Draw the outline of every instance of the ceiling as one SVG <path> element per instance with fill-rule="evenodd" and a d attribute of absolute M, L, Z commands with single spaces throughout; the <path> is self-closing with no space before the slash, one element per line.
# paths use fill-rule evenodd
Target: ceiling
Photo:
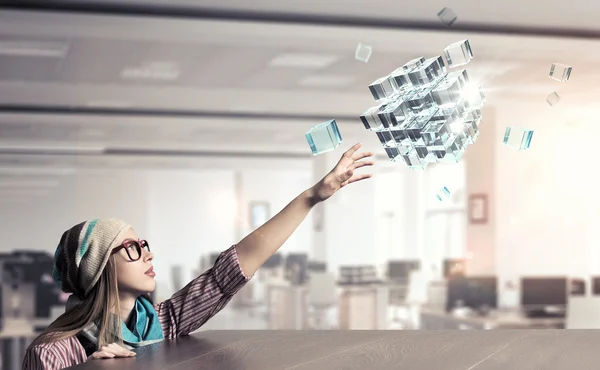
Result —
<path fill-rule="evenodd" d="M 569 95 L 573 107 L 593 101 L 598 94 L 600 51 L 600 3 L 572 0 L 567 7 L 563 1 L 508 1 L 491 3 L 471 0 L 413 2 L 393 0 L 346 1 L 278 1 L 190 0 L 82 1 L 4 2 L 0 6 L 0 168 L 86 167 L 184 167 L 205 166 L 215 158 L 232 162 L 251 157 L 272 160 L 303 160 L 311 158 L 304 134 L 312 125 L 334 118 L 338 121 L 346 145 L 362 140 L 371 150 L 378 147 L 377 139 L 363 128 L 357 116 L 374 103 L 366 86 L 413 58 L 438 56 L 448 44 L 468 38 L 474 51 L 474 60 L 467 66 L 470 76 L 483 84 L 490 105 L 517 100 L 523 102 L 544 100 L 558 85 L 547 76 L 552 62 L 568 63 L 574 67 L 570 83 L 560 85 L 561 93 Z M 458 21 L 449 29 L 437 19 L 436 13 L 446 5 L 457 13 Z M 353 58 L 359 41 L 373 46 L 373 55 L 367 64 Z M 13 175 L 7 170 L 0 172 L 0 180 Z"/>

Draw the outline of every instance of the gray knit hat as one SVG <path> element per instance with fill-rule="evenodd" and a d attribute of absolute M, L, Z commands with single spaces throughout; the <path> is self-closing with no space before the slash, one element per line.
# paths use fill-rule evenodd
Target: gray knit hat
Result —
<path fill-rule="evenodd" d="M 110 253 L 122 236 L 131 226 L 122 220 L 111 218 L 105 218 L 87 221 L 81 223 L 64 232 L 61 238 L 54 255 L 54 263 L 53 278 L 56 284 L 66 293 L 72 293 L 82 299 L 86 297 L 99 279 L 110 256 Z"/>

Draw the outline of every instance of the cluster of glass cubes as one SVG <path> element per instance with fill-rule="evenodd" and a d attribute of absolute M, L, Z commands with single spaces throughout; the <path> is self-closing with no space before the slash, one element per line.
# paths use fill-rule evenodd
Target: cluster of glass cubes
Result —
<path fill-rule="evenodd" d="M 405 162 L 411 169 L 424 169 L 430 163 L 436 162 L 445 163 L 455 163 L 459 161 L 468 145 L 474 143 L 478 136 L 478 127 L 481 121 L 481 110 L 485 100 L 481 87 L 471 85 L 466 69 L 448 72 L 441 56 L 428 59 L 422 57 L 410 61 L 387 76 L 378 79 L 368 87 L 378 105 L 368 108 L 360 117 L 366 129 L 375 132 L 391 161 Z"/>

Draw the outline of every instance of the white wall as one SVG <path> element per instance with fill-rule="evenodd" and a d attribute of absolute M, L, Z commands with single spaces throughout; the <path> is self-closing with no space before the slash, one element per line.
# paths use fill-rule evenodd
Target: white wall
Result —
<path fill-rule="evenodd" d="M 599 223 L 600 200 L 597 195 L 600 179 L 597 173 L 597 155 L 595 151 L 600 133 L 597 120 L 598 110 L 577 107 L 565 99 L 555 108 L 550 108 L 541 97 L 539 103 L 511 104 L 511 109 L 498 109 L 497 130 L 498 141 L 496 158 L 497 174 L 497 265 L 498 273 L 503 281 L 512 280 L 517 283 L 521 275 L 562 275 L 583 276 L 600 272 L 599 238 L 596 230 Z M 530 149 L 519 152 L 501 145 L 506 125 L 519 124 L 535 130 Z M 501 301 L 508 306 L 518 304 L 518 294 L 507 293 L 501 285 Z"/>

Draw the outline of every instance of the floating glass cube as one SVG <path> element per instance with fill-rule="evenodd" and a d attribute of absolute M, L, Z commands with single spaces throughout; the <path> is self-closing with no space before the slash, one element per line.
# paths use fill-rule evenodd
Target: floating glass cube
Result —
<path fill-rule="evenodd" d="M 454 43 L 445 48 L 443 52 L 449 67 L 455 67 L 459 66 L 464 65 L 470 62 L 473 56 L 469 41 L 466 39 L 461 41 Z"/>
<path fill-rule="evenodd" d="M 381 106 L 375 106 L 368 109 L 360 116 L 362 122 L 366 129 L 371 131 L 379 129 L 384 126 L 383 125 L 378 115 L 380 110 Z"/>
<path fill-rule="evenodd" d="M 438 57 L 428 59 L 421 65 L 410 72 L 408 76 L 412 84 L 416 89 L 421 88 L 425 88 L 437 84 L 446 74 L 446 67 L 441 56 L 436 56 Z"/>
<path fill-rule="evenodd" d="M 519 150 L 525 150 L 529 148 L 533 134 L 533 130 L 529 130 L 518 126 L 508 126 L 505 131 L 503 142 L 506 146 Z"/>
<path fill-rule="evenodd" d="M 553 63 L 550 70 L 549 77 L 557 81 L 562 82 L 567 82 L 570 77 L 572 71 L 572 67 L 571 66 L 559 63 Z"/>
<path fill-rule="evenodd" d="M 390 159 L 395 162 L 405 162 L 410 169 L 425 169 L 428 163 L 457 163 L 462 157 L 468 145 L 474 144 L 479 134 L 479 126 L 482 119 L 481 112 L 485 99 L 482 87 L 472 84 L 465 69 L 448 73 L 442 57 L 438 56 L 428 59 L 421 57 L 410 61 L 387 76 L 377 80 L 369 86 L 372 95 L 381 105 L 367 109 L 360 117 L 366 129 L 374 132 Z"/>
<path fill-rule="evenodd" d="M 305 134 L 313 155 L 317 155 L 334 150 L 341 144 L 342 138 L 335 120 L 331 120 L 315 126 Z"/>
<path fill-rule="evenodd" d="M 552 106 L 557 105 L 560 100 L 560 96 L 555 92 L 554 92 L 548 96 L 546 100 L 549 105 Z"/>
<path fill-rule="evenodd" d="M 450 26 L 457 20 L 457 16 L 456 15 L 450 8 L 444 7 L 437 15 L 440 20 L 445 24 L 448 26 Z"/>
<path fill-rule="evenodd" d="M 449 189 L 445 186 L 444 186 L 437 191 L 436 196 L 439 201 L 444 201 L 450 198 L 450 193 Z"/>
<path fill-rule="evenodd" d="M 379 110 L 378 117 L 383 126 L 387 128 L 392 127 L 397 127 L 406 121 L 411 120 L 415 115 L 411 109 L 408 102 L 401 99 L 397 99 L 388 103 L 383 109 Z"/>
<path fill-rule="evenodd" d="M 360 61 L 367 63 L 372 53 L 372 49 L 371 46 L 366 45 L 362 43 L 359 43 L 356 50 L 355 54 L 355 58 Z"/>
<path fill-rule="evenodd" d="M 452 77 L 450 75 L 446 78 L 432 90 L 432 95 L 434 100 L 436 104 L 442 108 L 448 107 L 454 105 L 456 102 L 461 100 L 461 96 L 463 89 L 463 85 L 460 80 L 460 75 L 456 75 Z"/>
<path fill-rule="evenodd" d="M 373 97 L 376 101 L 381 101 L 394 94 L 394 90 L 387 76 L 378 79 L 369 85 L 369 89 Z"/>

